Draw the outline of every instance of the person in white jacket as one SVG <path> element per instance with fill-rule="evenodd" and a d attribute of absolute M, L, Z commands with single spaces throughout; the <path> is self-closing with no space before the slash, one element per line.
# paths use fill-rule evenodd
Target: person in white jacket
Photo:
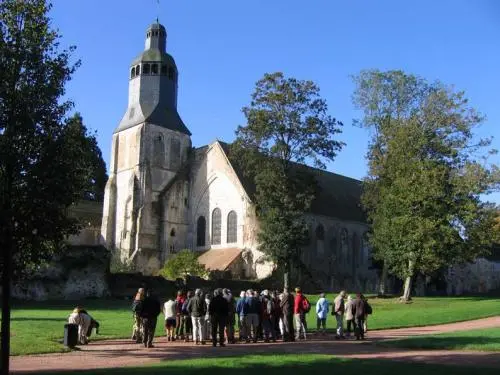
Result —
<path fill-rule="evenodd" d="M 76 307 L 73 311 L 68 318 L 68 323 L 78 325 L 78 343 L 82 345 L 88 344 L 88 339 L 87 334 L 89 330 L 92 320 L 91 316 L 85 312 L 82 312 L 82 307 Z"/>

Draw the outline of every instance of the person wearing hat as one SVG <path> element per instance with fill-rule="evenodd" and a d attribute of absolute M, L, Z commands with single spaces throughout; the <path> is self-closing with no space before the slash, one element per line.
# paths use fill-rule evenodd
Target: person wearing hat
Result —
<path fill-rule="evenodd" d="M 300 287 L 295 288 L 296 295 L 294 301 L 294 306 L 295 328 L 295 340 L 299 340 L 303 336 L 304 341 L 306 338 L 307 325 L 306 321 L 305 316 L 307 312 L 305 308 L 306 302 L 307 300 L 303 294 Z"/>

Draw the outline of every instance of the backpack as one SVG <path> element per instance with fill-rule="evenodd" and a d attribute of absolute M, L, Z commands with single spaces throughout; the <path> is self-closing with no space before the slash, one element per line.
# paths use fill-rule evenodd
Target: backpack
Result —
<path fill-rule="evenodd" d="M 305 313 L 309 313 L 310 309 L 311 309 L 311 305 L 307 298 L 304 296 L 302 300 L 302 309 L 304 312 Z"/>
<path fill-rule="evenodd" d="M 365 302 L 365 307 L 366 313 L 367 315 L 371 315 L 372 313 L 372 309 L 371 305 L 367 302 Z"/>

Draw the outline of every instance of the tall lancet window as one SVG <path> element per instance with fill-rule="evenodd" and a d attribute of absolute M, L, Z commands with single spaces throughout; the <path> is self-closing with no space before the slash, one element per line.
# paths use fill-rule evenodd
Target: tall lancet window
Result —
<path fill-rule="evenodd" d="M 165 157 L 165 148 L 164 139 L 162 134 L 159 133 L 154 136 L 153 147 L 153 157 L 154 165 L 157 166 L 162 167 L 164 163 Z"/>
<path fill-rule="evenodd" d="M 227 217 L 227 243 L 236 243 L 237 241 L 237 215 L 235 211 L 230 211 Z"/>
<path fill-rule="evenodd" d="M 170 157 L 170 161 L 171 169 L 177 169 L 180 165 L 180 141 L 178 138 L 174 137 L 172 139 L 171 137 Z"/>
<path fill-rule="evenodd" d="M 196 245 L 199 246 L 205 246 L 206 232 L 206 220 L 204 216 L 200 216 L 197 221 L 197 240 Z"/>
<path fill-rule="evenodd" d="M 221 244 L 221 212 L 219 208 L 215 208 L 212 213 L 212 244 L 217 245 Z"/>

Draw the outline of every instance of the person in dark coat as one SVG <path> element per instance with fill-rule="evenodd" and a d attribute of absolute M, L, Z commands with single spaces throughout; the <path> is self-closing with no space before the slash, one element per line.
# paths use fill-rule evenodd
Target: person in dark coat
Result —
<path fill-rule="evenodd" d="M 144 346 L 148 348 L 152 348 L 154 344 L 152 344 L 156 327 L 157 322 L 157 318 L 161 311 L 161 304 L 159 300 L 153 295 L 151 290 L 147 290 L 146 294 L 140 314 L 142 322 L 143 330 L 143 342 Z"/>
<path fill-rule="evenodd" d="M 219 343 L 221 347 L 225 346 L 224 341 L 224 331 L 229 312 L 229 306 L 226 299 L 225 300 L 223 296 L 222 289 L 216 289 L 214 292 L 214 296 L 210 303 L 209 308 L 210 318 L 212 326 L 212 343 L 214 347 L 217 345 L 217 332 L 219 335 Z"/>
<path fill-rule="evenodd" d="M 283 326 L 283 341 L 295 341 L 294 331 L 293 324 L 294 302 L 294 295 L 289 292 L 288 288 L 284 288 L 284 291 L 281 298 L 280 305 L 281 310 L 282 314 Z"/>
<path fill-rule="evenodd" d="M 366 312 L 366 302 L 360 293 L 356 293 L 356 299 L 354 300 L 352 309 L 356 324 L 355 327 L 355 332 L 356 340 L 364 340 L 364 329 L 363 329 Z"/>

